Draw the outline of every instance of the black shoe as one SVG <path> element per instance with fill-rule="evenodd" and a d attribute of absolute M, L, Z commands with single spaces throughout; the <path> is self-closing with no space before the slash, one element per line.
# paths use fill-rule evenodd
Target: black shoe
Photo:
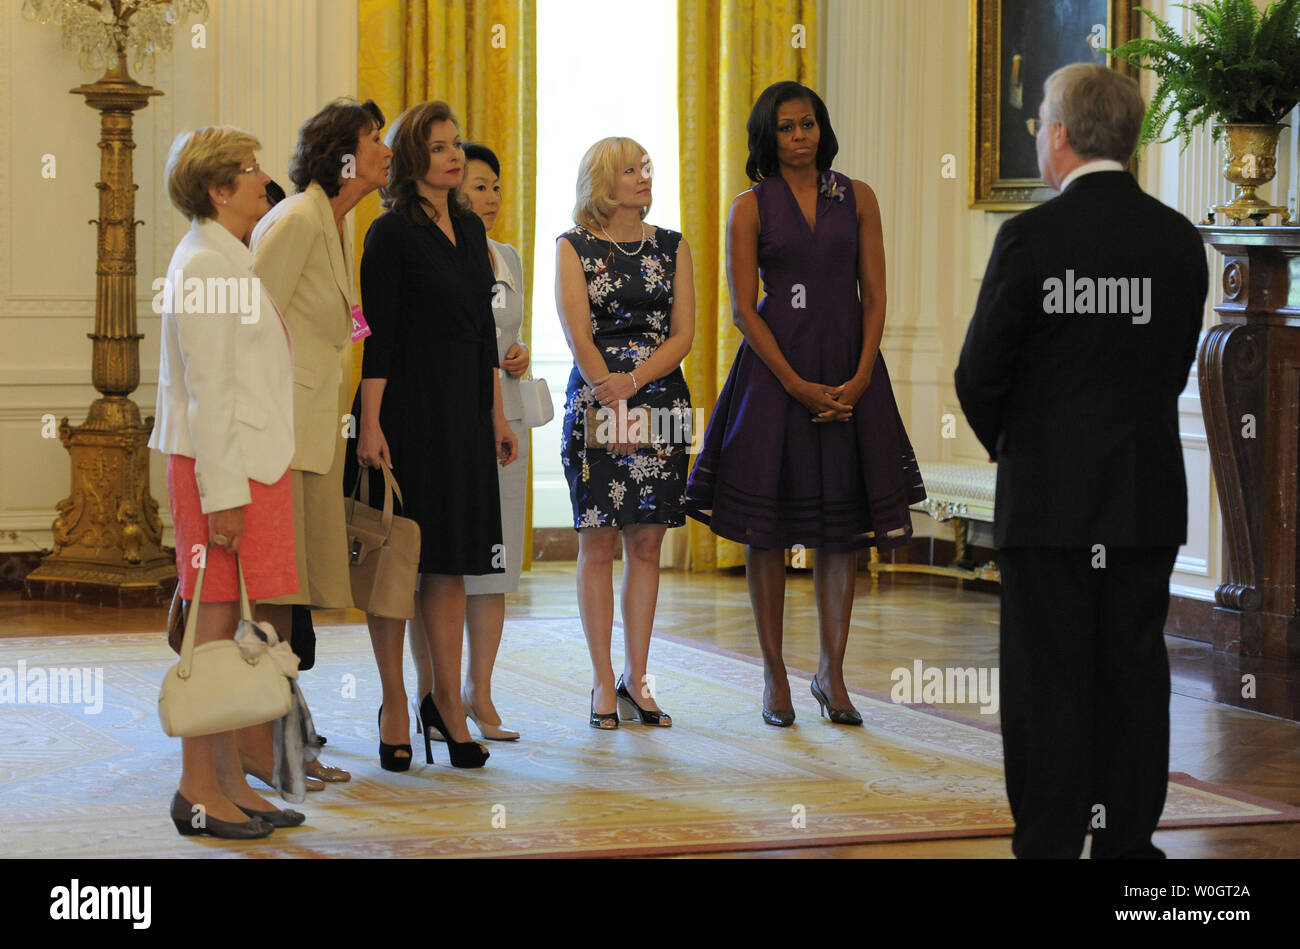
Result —
<path fill-rule="evenodd" d="M 405 772 L 409 770 L 412 759 L 412 749 L 410 744 L 387 744 L 382 742 L 382 733 L 379 745 L 379 758 L 383 769 L 392 772 Z M 382 722 L 382 704 L 379 710 L 379 722 Z M 406 751 L 406 756 L 402 757 L 396 754 L 400 751 Z"/>
<path fill-rule="evenodd" d="M 852 706 L 842 709 L 832 708 L 829 698 L 824 694 L 819 686 L 816 676 L 814 676 L 810 688 L 813 696 L 819 704 L 819 712 L 829 718 L 832 723 L 855 726 L 860 726 L 864 723 L 861 715 Z"/>
<path fill-rule="evenodd" d="M 280 828 L 296 827 L 302 825 L 306 819 L 306 815 L 291 809 L 273 809 L 269 811 L 256 811 L 236 805 L 243 812 L 251 818 L 259 818 L 275 827 Z"/>
<path fill-rule="evenodd" d="M 764 706 L 762 710 L 762 718 L 765 723 L 778 727 L 789 727 L 794 723 L 795 717 L 795 713 L 793 709 L 771 710 Z"/>
<path fill-rule="evenodd" d="M 424 696 L 419 705 L 419 712 L 425 743 L 427 764 L 433 764 L 431 732 L 436 731 L 440 733 L 448 748 L 452 766 L 459 768 L 481 768 L 491 754 L 476 741 L 456 742 L 451 740 L 444 722 L 430 693 Z"/>
<path fill-rule="evenodd" d="M 597 713 L 594 709 L 594 690 L 592 690 L 589 723 L 591 727 L 603 730 L 612 730 L 619 727 L 619 718 L 617 712 L 613 713 Z"/>
<path fill-rule="evenodd" d="M 643 709 L 635 702 L 625 684 L 621 675 L 616 684 L 616 690 L 619 714 L 624 721 L 638 720 L 641 724 L 662 727 L 672 727 L 672 718 L 664 711 L 650 711 Z"/>
<path fill-rule="evenodd" d="M 178 832 L 184 836 L 208 834 L 215 837 L 227 839 L 254 839 L 268 837 L 275 829 L 273 825 L 256 816 L 243 823 L 222 821 L 203 814 L 202 826 L 195 827 L 192 821 L 194 808 L 178 791 L 174 796 L 171 807 L 170 815 Z"/>

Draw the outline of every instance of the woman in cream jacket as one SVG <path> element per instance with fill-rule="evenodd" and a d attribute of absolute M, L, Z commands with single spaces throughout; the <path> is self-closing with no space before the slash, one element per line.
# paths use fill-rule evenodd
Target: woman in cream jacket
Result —
<path fill-rule="evenodd" d="M 291 628 L 291 604 L 303 604 L 315 608 L 348 608 L 352 606 L 342 480 L 347 387 L 350 383 L 352 326 L 356 298 L 349 211 L 366 195 L 386 183 L 391 153 L 379 135 L 385 119 L 373 101 L 335 100 L 303 124 L 288 174 L 299 192 L 275 205 L 252 232 L 253 268 L 280 305 L 294 344 L 294 455 L 291 465 L 299 590 L 295 596 L 277 598 L 277 630 Z M 270 735 L 264 729 L 245 732 L 240 742 L 248 772 L 263 778 L 271 773 Z M 308 765 L 308 776 L 327 781 L 347 781 L 349 773 L 314 761 Z"/>

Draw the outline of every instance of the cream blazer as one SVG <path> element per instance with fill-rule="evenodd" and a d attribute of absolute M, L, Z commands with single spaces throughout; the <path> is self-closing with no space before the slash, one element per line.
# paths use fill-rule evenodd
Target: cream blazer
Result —
<path fill-rule="evenodd" d="M 194 458 L 203 514 L 245 506 L 251 501 L 249 479 L 272 485 L 284 475 L 294 454 L 292 356 L 289 334 L 264 283 L 256 279 L 250 250 L 220 223 L 209 220 L 195 222 L 176 248 L 165 276 L 171 285 L 163 290 L 160 363 L 154 423 L 148 446 L 159 451 Z"/>
<path fill-rule="evenodd" d="M 329 199 L 319 184 L 313 182 L 305 191 L 282 200 L 255 227 L 251 241 L 255 269 L 273 298 L 279 303 L 293 340 L 294 424 L 296 447 L 292 468 L 322 474 L 331 469 L 343 427 L 340 414 L 343 401 L 342 385 L 351 375 L 351 308 L 355 301 L 351 228 L 345 223 L 342 246 Z"/>

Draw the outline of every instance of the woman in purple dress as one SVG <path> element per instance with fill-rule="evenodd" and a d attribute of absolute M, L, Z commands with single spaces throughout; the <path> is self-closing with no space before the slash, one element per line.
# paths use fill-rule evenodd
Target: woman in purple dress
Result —
<path fill-rule="evenodd" d="M 873 545 L 883 552 L 906 543 L 912 534 L 908 507 L 926 496 L 879 349 L 885 317 L 885 266 L 878 204 L 870 187 L 830 169 L 838 148 L 825 105 L 815 92 L 797 83 L 780 81 L 761 93 L 749 118 L 747 176 L 757 184 L 734 200 L 728 220 L 727 263 L 733 318 L 745 337 L 719 398 L 687 488 L 687 514 L 707 524 L 718 535 L 746 545 L 746 572 L 765 669 L 763 721 L 778 727 L 793 724 L 794 714 L 782 652 L 786 547 L 816 548 L 814 577 L 822 657 L 810 689 L 822 713 L 838 724 L 861 725 L 842 677 L 853 599 L 858 550 Z M 760 276 L 766 297 L 755 305 Z"/>

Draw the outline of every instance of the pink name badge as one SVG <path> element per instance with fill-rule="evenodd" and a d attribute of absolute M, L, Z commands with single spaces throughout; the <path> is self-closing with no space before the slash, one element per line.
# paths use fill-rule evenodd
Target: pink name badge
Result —
<path fill-rule="evenodd" d="M 369 327 L 363 315 L 360 305 L 353 305 L 351 309 L 352 328 L 351 333 L 351 340 L 354 342 L 361 340 L 372 334 L 372 330 Z"/>

